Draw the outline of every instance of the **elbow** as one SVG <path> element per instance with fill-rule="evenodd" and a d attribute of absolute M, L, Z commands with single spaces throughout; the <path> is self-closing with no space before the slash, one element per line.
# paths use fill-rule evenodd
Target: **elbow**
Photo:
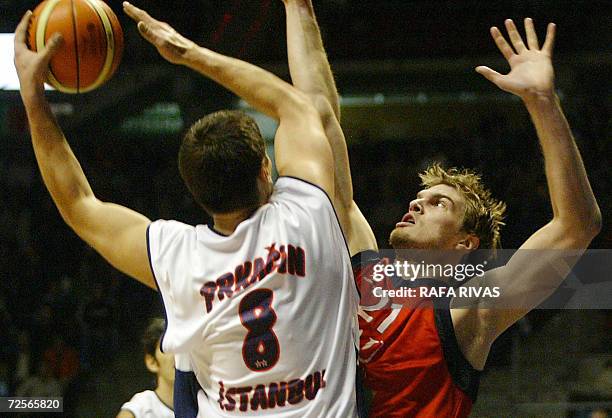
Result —
<path fill-rule="evenodd" d="M 590 226 L 590 230 L 593 238 L 595 237 L 601 232 L 603 223 L 601 211 L 598 205 L 596 205 L 593 215 L 591 217 Z"/>
<path fill-rule="evenodd" d="M 59 210 L 60 215 L 67 226 L 78 234 L 80 225 L 79 221 L 79 217 L 77 212 L 71 208 L 64 208 Z"/>
<path fill-rule="evenodd" d="M 602 226 L 602 216 L 599 207 L 596 205 L 590 213 L 579 215 L 574 219 L 564 220 L 559 219 L 558 221 L 562 226 L 564 237 L 574 242 L 576 247 L 587 247 L 592 240 L 601 232 Z"/>
<path fill-rule="evenodd" d="M 593 209 L 589 214 L 584 216 L 582 222 L 580 222 L 581 228 L 585 239 L 586 237 L 589 241 L 596 237 L 601 231 L 602 227 L 602 215 L 599 207 L 596 203 Z"/>
<path fill-rule="evenodd" d="M 82 235 L 82 231 L 87 225 L 87 218 L 91 211 L 95 207 L 94 205 L 102 203 L 92 194 L 87 194 L 76 200 L 71 204 L 60 207 L 58 206 L 60 214 L 65 223 L 80 236 Z"/>

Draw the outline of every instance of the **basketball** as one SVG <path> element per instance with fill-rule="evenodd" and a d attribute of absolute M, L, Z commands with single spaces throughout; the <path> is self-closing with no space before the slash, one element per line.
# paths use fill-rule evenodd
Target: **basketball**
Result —
<path fill-rule="evenodd" d="M 30 23 L 27 40 L 29 48 L 34 51 L 41 50 L 52 35 L 57 32 L 62 34 L 64 42 L 49 64 L 48 83 L 61 92 L 73 94 L 89 92 L 99 87 L 113 75 L 119 65 L 123 50 L 123 33 L 118 18 L 108 5 L 100 0 L 46 0 L 38 5 L 34 11 Z"/>

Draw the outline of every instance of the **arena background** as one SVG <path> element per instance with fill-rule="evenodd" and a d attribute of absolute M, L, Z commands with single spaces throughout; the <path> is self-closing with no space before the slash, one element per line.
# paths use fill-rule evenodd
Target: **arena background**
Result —
<path fill-rule="evenodd" d="M 416 174 L 432 160 L 478 169 L 497 197 L 508 201 L 508 216 L 502 239 L 504 248 L 515 248 L 551 216 L 538 141 L 523 105 L 476 74 L 472 68 L 483 63 L 504 72 L 507 68 L 488 33 L 490 25 L 502 26 L 504 18 L 534 17 L 541 40 L 548 20 L 559 24 L 554 59 L 560 98 L 579 146 L 604 218 L 604 229 L 593 242 L 591 248 L 612 248 L 612 230 L 607 220 L 612 206 L 611 194 L 612 8 L 610 1 L 528 0 L 485 1 L 419 0 L 321 0 L 314 3 L 342 98 L 342 123 L 348 138 L 356 199 L 375 230 L 380 246 L 385 248 L 388 234 L 419 187 Z M 61 353 L 71 359 L 60 372 L 66 384 L 66 416 L 112 417 L 132 394 L 153 385 L 143 363 L 139 338 L 149 316 L 163 314 L 156 294 L 109 267 L 64 225 L 43 185 L 35 165 L 23 108 L 17 91 L 0 91 L 0 396 L 15 393 L 17 360 L 29 359 L 33 374 L 44 354 Z M 176 156 L 183 129 L 206 112 L 242 104 L 215 84 L 187 70 L 167 64 L 137 34 L 134 26 L 123 17 L 120 1 L 108 1 L 123 23 L 126 39 L 125 57 L 114 79 L 96 92 L 76 97 L 49 92 L 52 105 L 98 197 L 139 210 L 150 218 L 173 218 L 193 224 L 209 221 L 189 196 L 178 175 Z M 610 408 L 612 397 L 612 316 L 609 311 L 534 311 L 498 339 L 483 377 L 473 417 L 589 417 L 597 407 Z M 284 11 L 280 0 L 166 1 L 134 1 L 187 36 L 215 50 L 260 64 L 287 79 Z M 12 32 L 22 14 L 37 2 L 0 0 L 0 32 Z M 262 119 L 265 131 L 271 136 L 274 127 Z"/>

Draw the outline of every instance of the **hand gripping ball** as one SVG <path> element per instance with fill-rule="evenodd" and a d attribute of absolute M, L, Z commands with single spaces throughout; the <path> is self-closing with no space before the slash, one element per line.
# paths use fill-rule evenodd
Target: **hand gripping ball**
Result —
<path fill-rule="evenodd" d="M 74 94 L 87 92 L 96 89 L 111 77 L 119 65 L 123 50 L 123 34 L 118 18 L 108 5 L 100 0 L 46 0 L 37 6 L 31 17 L 27 40 L 29 48 L 34 51 L 42 49 L 51 36 L 57 32 L 62 34 L 64 42 L 57 53 L 51 60 L 49 66 L 48 83 L 61 92 Z"/>

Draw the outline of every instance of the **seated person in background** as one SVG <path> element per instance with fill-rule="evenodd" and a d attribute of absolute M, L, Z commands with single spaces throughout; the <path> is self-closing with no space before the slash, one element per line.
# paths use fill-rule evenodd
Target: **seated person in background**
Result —
<path fill-rule="evenodd" d="M 148 370 L 156 375 L 156 386 L 155 390 L 147 390 L 137 393 L 127 402 L 123 404 L 117 418 L 143 418 L 147 417 L 164 418 L 174 418 L 173 403 L 173 389 L 175 372 L 174 365 L 174 355 L 160 352 L 160 340 L 165 328 L 165 321 L 160 318 L 153 318 L 149 324 L 143 336 L 144 358 L 145 364 Z"/>
<path fill-rule="evenodd" d="M 39 363 L 37 367 L 37 372 L 33 375 L 27 378 L 16 390 L 15 396 L 20 397 L 59 397 L 63 396 L 62 387 L 59 380 L 54 377 L 53 372 L 48 360 L 43 358 Z"/>

